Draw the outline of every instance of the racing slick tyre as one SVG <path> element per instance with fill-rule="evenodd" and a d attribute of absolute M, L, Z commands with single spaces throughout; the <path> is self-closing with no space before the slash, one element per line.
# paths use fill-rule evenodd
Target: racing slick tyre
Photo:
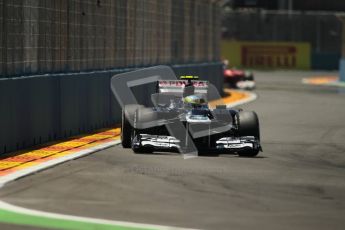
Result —
<path fill-rule="evenodd" d="M 153 146 L 152 148 L 148 147 L 141 147 L 139 148 L 132 148 L 133 152 L 137 154 L 152 153 L 153 151 Z"/>
<path fill-rule="evenodd" d="M 140 154 L 141 153 L 152 153 L 154 149 L 154 147 L 152 146 L 136 146 L 132 144 L 131 147 L 134 153 Z M 132 138 L 134 138 L 134 139 L 138 138 L 138 134 L 143 133 L 145 133 L 145 128 L 144 130 L 140 130 L 136 129 L 134 131 L 133 129 L 133 134 L 134 132 L 136 136 Z"/>
<path fill-rule="evenodd" d="M 134 121 L 134 116 L 137 109 L 140 108 L 145 107 L 142 105 L 126 105 L 122 111 L 121 133 L 121 143 L 124 149 L 125 148 L 131 148 L 132 141 L 134 129 L 133 128 L 130 121 L 127 119 L 132 119 L 130 120 Z"/>
<path fill-rule="evenodd" d="M 258 117 L 256 113 L 251 111 L 241 111 L 238 113 L 237 120 L 238 124 L 239 136 L 253 136 L 259 140 L 260 140 L 260 133 L 259 122 Z M 243 150 L 238 152 L 238 155 L 242 157 L 252 157 L 256 156 L 259 152 L 259 149 L 249 149 L 247 150 Z"/>
<path fill-rule="evenodd" d="M 246 75 L 244 79 L 248 81 L 254 81 L 254 76 L 255 75 L 251 74 L 247 76 Z"/>
<path fill-rule="evenodd" d="M 136 109 L 134 118 L 136 126 L 135 133 L 136 135 L 141 134 L 149 134 L 151 126 L 155 124 L 154 122 L 157 120 L 157 113 L 150 108 L 141 107 Z M 138 153 L 151 153 L 153 152 L 154 148 L 153 146 L 147 146 L 135 147 L 133 144 L 132 147 L 133 152 Z M 133 138 L 139 138 L 137 137 L 139 136 L 135 137 Z"/>
<path fill-rule="evenodd" d="M 147 129 L 153 127 L 155 127 L 156 122 L 158 118 L 157 112 L 154 111 L 150 108 L 138 108 L 135 112 L 135 118 L 136 126 L 139 130 L 142 133 L 146 133 L 142 131 L 145 129 Z"/>

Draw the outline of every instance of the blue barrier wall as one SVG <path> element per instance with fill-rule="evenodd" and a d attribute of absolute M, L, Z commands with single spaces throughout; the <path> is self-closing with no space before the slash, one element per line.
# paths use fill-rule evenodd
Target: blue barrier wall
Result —
<path fill-rule="evenodd" d="M 341 60 L 340 58 L 339 65 L 339 76 L 340 74 L 339 79 L 340 81 L 345 82 L 345 60 L 343 57 Z"/>
<path fill-rule="evenodd" d="M 314 70 L 335 70 L 339 68 L 339 60 L 341 56 L 340 53 L 323 53 L 313 52 L 311 55 L 311 68 Z"/>
<path fill-rule="evenodd" d="M 110 88 L 110 78 L 116 74 L 129 71 L 134 69 L 113 69 L 115 70 L 68 74 L 50 74 L 39 76 L 22 77 L 16 78 L 0 79 L 0 105 L 1 103 L 0 112 L 1 116 L 0 125 L 0 153 L 14 151 L 54 140 L 66 138 L 75 135 L 115 125 L 120 121 L 121 113 L 121 109 L 112 94 Z M 201 63 L 203 64 L 183 65 L 178 65 L 172 66 L 177 76 L 182 75 L 198 75 L 201 79 L 208 80 L 217 87 L 218 91 L 222 91 L 223 84 L 222 63 Z M 144 98 L 148 98 L 152 93 L 142 90 L 139 94 Z"/>

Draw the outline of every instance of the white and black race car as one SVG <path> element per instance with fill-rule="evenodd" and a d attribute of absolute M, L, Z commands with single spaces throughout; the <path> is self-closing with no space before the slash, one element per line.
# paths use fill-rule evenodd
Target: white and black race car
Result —
<path fill-rule="evenodd" d="M 197 151 L 198 153 L 210 151 L 218 151 L 236 153 L 240 156 L 250 157 L 254 157 L 262 150 L 260 142 L 259 120 L 257 114 L 253 112 L 232 109 L 228 109 L 225 105 L 218 105 L 212 110 L 207 103 L 208 98 L 207 94 L 208 86 L 208 82 L 198 80 L 191 76 L 189 79 L 173 80 L 169 81 L 163 80 L 157 82 L 157 94 L 153 95 L 154 107 L 147 107 L 137 104 L 125 105 L 122 112 L 122 129 L 121 140 L 123 148 L 132 148 L 135 153 L 141 153 L 157 151 L 169 151 L 190 152 Z"/>

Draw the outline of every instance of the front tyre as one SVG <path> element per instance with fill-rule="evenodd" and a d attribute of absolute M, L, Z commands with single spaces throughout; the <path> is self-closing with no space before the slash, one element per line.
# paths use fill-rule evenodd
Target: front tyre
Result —
<path fill-rule="evenodd" d="M 143 105 L 133 104 L 128 104 L 130 105 L 125 105 L 123 109 L 122 110 L 121 135 L 121 143 L 124 149 L 125 148 L 131 148 L 133 135 L 134 133 L 134 129 L 132 125 L 133 124 L 134 126 L 134 118 L 136 110 L 144 107 Z"/>
<path fill-rule="evenodd" d="M 154 150 L 153 147 L 144 147 L 134 148 L 132 147 L 133 152 L 137 154 L 146 154 L 153 153 Z"/>
<path fill-rule="evenodd" d="M 122 111 L 122 115 L 121 132 L 121 143 L 124 149 L 125 148 L 131 148 L 132 142 L 132 138 L 134 130 L 132 126 L 128 120 L 125 115 L 125 111 L 123 109 Z"/>
<path fill-rule="evenodd" d="M 240 111 L 237 116 L 237 117 L 239 136 L 254 136 L 259 142 L 260 140 L 260 133 L 259 122 L 258 117 L 256 113 L 251 111 Z M 242 157 L 254 157 L 258 154 L 260 149 L 259 148 L 255 148 L 253 149 L 243 150 L 238 152 L 238 155 Z"/>

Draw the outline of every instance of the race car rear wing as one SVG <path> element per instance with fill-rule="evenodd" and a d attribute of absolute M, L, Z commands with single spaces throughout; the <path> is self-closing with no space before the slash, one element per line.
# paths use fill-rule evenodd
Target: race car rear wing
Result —
<path fill-rule="evenodd" d="M 161 93 L 183 93 L 184 91 L 185 86 L 188 85 L 188 80 L 159 80 L 158 83 L 158 92 Z M 209 84 L 208 81 L 194 80 L 191 81 L 195 89 L 195 93 L 200 94 L 207 94 Z"/>

